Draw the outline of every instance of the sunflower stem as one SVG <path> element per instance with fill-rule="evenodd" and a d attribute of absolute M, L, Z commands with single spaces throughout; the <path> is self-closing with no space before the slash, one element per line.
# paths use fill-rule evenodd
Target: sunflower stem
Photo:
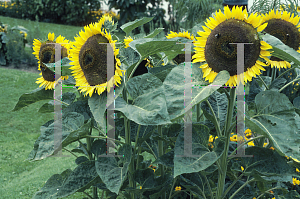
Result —
<path fill-rule="evenodd" d="M 300 69 L 296 64 L 295 66 L 287 70 L 281 74 L 275 79 L 277 79 L 281 77 L 285 74 L 292 70 L 296 69 L 294 68 L 299 68 Z"/>
<path fill-rule="evenodd" d="M 207 99 L 206 102 L 208 105 L 210 109 L 210 110 L 212 113 L 214 120 L 215 125 L 216 123 L 216 127 L 215 127 L 217 131 L 218 137 L 221 137 L 221 132 L 220 125 L 217 118 L 211 105 L 209 101 Z"/>
<path fill-rule="evenodd" d="M 249 182 L 248 180 L 240 187 L 239 188 L 239 189 L 234 192 L 232 196 L 231 194 L 231 197 L 229 199 L 235 198 L 233 197 L 240 191 L 248 184 L 253 181 L 255 181 L 255 178 L 251 179 Z"/>
<path fill-rule="evenodd" d="M 196 109 L 197 113 L 196 111 L 197 117 L 197 122 L 200 122 L 200 118 L 201 108 L 200 110 L 201 103 L 199 103 L 196 105 Z"/>
<path fill-rule="evenodd" d="M 158 154 L 159 152 L 158 156 L 160 157 L 164 154 L 163 145 L 163 143 L 164 145 L 163 140 L 159 140 L 158 143 Z M 162 127 L 162 125 L 158 125 L 158 133 L 161 138 L 163 138 Z M 160 171 L 160 175 L 163 176 L 164 176 L 164 166 L 161 164 L 159 164 Z M 166 194 L 167 193 L 163 192 L 161 197 L 162 199 L 166 199 Z"/>
<path fill-rule="evenodd" d="M 232 87 L 230 90 L 230 100 L 228 101 L 228 105 L 226 121 L 224 132 L 224 134 L 226 138 L 225 146 L 225 150 L 218 162 L 221 168 L 218 171 L 219 178 L 218 176 L 217 194 L 216 199 L 221 199 L 224 191 L 225 180 L 226 176 L 227 166 L 227 162 L 229 146 L 230 136 L 230 128 L 232 120 L 233 112 L 235 104 L 236 96 L 236 87 Z"/>
<path fill-rule="evenodd" d="M 269 88 L 260 76 L 261 75 L 258 76 L 259 78 L 262 82 L 268 91 L 269 89 Z"/>
<path fill-rule="evenodd" d="M 300 81 L 300 78 L 295 78 L 295 79 L 282 87 L 279 91 L 280 92 L 294 82 L 298 81 L 299 79 Z"/>
<path fill-rule="evenodd" d="M 125 115 L 124 118 L 125 134 L 125 141 L 127 145 L 128 143 L 131 147 L 130 129 L 130 121 Z M 133 177 L 134 167 L 134 157 L 135 153 L 131 158 L 131 160 L 129 166 L 129 176 L 128 174 L 129 181 L 129 185 L 131 188 L 135 188 L 135 185 Z M 131 199 L 135 199 L 135 197 L 134 193 L 130 193 L 130 197 Z"/>
<path fill-rule="evenodd" d="M 272 69 L 271 82 L 271 83 L 275 80 L 276 74 L 276 67 L 273 67 Z"/>
<path fill-rule="evenodd" d="M 87 151 L 89 160 L 94 160 L 93 157 L 91 150 L 91 145 L 92 147 L 91 139 L 93 138 L 88 137 L 86 138 L 87 146 Z M 92 187 L 93 197 L 93 199 L 98 199 L 97 188 L 98 187 Z M 92 127 L 91 127 L 88 135 L 91 135 L 92 133 Z"/>

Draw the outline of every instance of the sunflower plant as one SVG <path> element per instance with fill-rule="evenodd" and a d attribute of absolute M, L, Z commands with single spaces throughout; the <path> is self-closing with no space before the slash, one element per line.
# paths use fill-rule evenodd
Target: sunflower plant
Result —
<path fill-rule="evenodd" d="M 41 126 L 41 135 L 36 141 L 28 159 L 34 161 L 68 152 L 74 156 L 76 166 L 75 170 L 68 169 L 52 176 L 32 198 L 64 198 L 76 192 L 83 192 L 90 198 L 98 198 L 101 191 L 102 198 L 126 198 L 130 199 L 143 198 L 209 198 L 213 199 L 260 198 L 296 198 L 300 196 L 298 192 L 300 160 L 299 146 L 300 120 L 300 97 L 289 98 L 283 91 L 290 86 L 298 84 L 300 77 L 299 69 L 300 59 L 296 46 L 291 47 L 279 35 L 284 31 L 280 29 L 272 35 L 272 19 L 256 13 L 248 13 L 240 7 L 226 8 L 218 10 L 209 18 L 191 29 L 168 33 L 166 37 L 157 36 L 163 29 L 159 28 L 146 35 L 136 37 L 131 34 L 134 29 L 150 22 L 153 18 L 143 18 L 124 24 L 119 28 L 127 34 L 123 40 L 114 35 L 115 27 L 111 17 L 105 15 L 98 21 L 85 26 L 71 42 L 49 32 L 47 40 L 34 40 L 34 53 L 38 61 L 41 76 L 37 81 L 39 88 L 21 96 L 13 111 L 16 111 L 37 101 L 48 100 L 40 109 L 39 113 L 55 111 L 56 119 L 49 121 Z M 242 135 L 235 134 L 237 112 L 236 99 L 236 86 L 243 86 L 247 91 L 245 109 L 245 125 L 247 129 Z M 231 43 L 253 43 L 244 47 L 244 72 L 237 74 L 237 46 Z M 265 69 L 279 70 L 278 64 L 272 64 L 273 56 L 285 62 L 281 75 L 263 76 Z M 68 85 L 81 95 L 78 99 L 73 92 L 64 93 L 53 100 L 53 93 Z M 287 26 L 297 31 L 298 18 L 289 18 L 286 12 L 280 23 L 290 22 Z M 55 57 L 54 45 L 61 44 L 61 57 Z M 283 76 L 292 72 L 296 74 L 289 83 Z M 61 77 L 55 76 L 59 62 L 61 66 Z M 142 73 L 137 72 L 140 67 L 146 67 L 148 72 Z M 240 154 L 241 149 L 252 158 Z M 87 192 L 88 188 L 92 190 L 92 195 Z M 186 62 L 189 55 L 192 62 Z M 187 42 L 192 48 L 185 47 Z"/>

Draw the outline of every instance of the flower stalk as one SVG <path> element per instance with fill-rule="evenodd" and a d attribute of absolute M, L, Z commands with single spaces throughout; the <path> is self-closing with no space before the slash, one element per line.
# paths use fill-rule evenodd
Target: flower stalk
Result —
<path fill-rule="evenodd" d="M 158 154 L 159 152 L 158 156 L 160 157 L 164 154 L 163 145 L 163 140 L 159 140 L 158 143 Z M 158 133 L 161 138 L 163 137 L 162 129 L 162 125 L 158 125 Z M 163 176 L 164 174 L 164 166 L 161 164 L 159 164 L 160 171 L 160 175 Z M 164 191 L 162 194 L 162 199 L 165 199 L 166 198 L 166 194 Z"/>
<path fill-rule="evenodd" d="M 233 113 L 235 103 L 236 95 L 236 87 L 232 87 L 230 90 L 230 99 L 228 102 L 227 116 L 225 126 L 224 134 L 226 138 L 225 149 L 224 153 L 218 161 L 220 168 L 219 167 L 218 173 L 219 177 L 218 178 L 217 195 L 216 199 L 221 199 L 224 191 L 225 182 L 227 167 L 227 162 L 229 146 L 230 136 L 230 129 Z"/>

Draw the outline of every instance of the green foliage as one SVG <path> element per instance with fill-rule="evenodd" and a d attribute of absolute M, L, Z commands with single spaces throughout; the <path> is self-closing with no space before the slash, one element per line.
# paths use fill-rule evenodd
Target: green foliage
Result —
<path fill-rule="evenodd" d="M 153 20 L 154 27 L 151 28 L 166 27 L 166 24 L 167 25 L 164 19 L 165 10 L 159 7 L 162 1 L 160 0 L 110 0 L 108 1 L 109 9 L 115 8 L 113 9 L 120 9 L 119 13 L 120 15 L 120 19 L 118 22 L 120 26 L 128 22 L 132 22 L 137 19 L 145 17 L 154 17 Z M 147 33 L 151 32 L 150 31 L 150 27 L 148 23 L 144 28 L 146 28 L 143 30 Z M 153 7 L 146 6 L 150 3 Z M 135 33 L 138 33 L 138 30 L 136 30 Z"/>
<path fill-rule="evenodd" d="M 36 0 L 32 1 L 24 0 L 16 0 L 12 1 L 17 5 L 18 16 L 24 19 L 36 20 L 36 19 L 40 21 L 47 22 L 74 25 L 86 25 L 94 20 L 91 13 L 88 11 L 93 10 L 99 10 L 100 6 L 100 2 L 96 0 L 77 0 L 79 1 L 65 0 L 61 1 L 55 0 Z"/>

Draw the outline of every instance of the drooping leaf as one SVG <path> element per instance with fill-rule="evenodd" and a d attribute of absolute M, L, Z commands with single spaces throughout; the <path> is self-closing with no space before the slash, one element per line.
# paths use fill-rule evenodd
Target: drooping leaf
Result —
<path fill-rule="evenodd" d="M 89 129 L 91 125 L 91 119 L 84 125 L 84 118 L 81 114 L 73 112 L 69 112 L 62 115 L 62 129 L 60 129 L 58 120 L 54 122 L 52 121 L 45 124 L 45 126 L 41 127 L 41 135 L 35 142 L 33 151 L 30 154 L 28 160 L 40 160 L 57 153 L 58 148 L 55 147 L 55 143 L 60 144 L 64 147 L 77 140 L 85 137 L 89 133 Z"/>
<path fill-rule="evenodd" d="M 269 87 L 270 90 L 275 89 L 273 90 L 278 90 L 284 86 L 287 81 L 286 79 L 282 78 L 278 78 L 274 80 Z"/>
<path fill-rule="evenodd" d="M 125 24 L 120 27 L 126 34 L 130 33 L 132 30 L 138 27 L 151 21 L 154 17 L 144 17 L 140 19 L 136 19 L 135 21 L 129 22 Z"/>
<path fill-rule="evenodd" d="M 164 28 L 156 28 L 156 29 L 145 37 L 146 38 L 152 38 L 159 34 L 160 32 L 164 30 Z"/>
<path fill-rule="evenodd" d="M 291 157 L 300 160 L 299 148 L 300 139 L 299 135 L 300 129 L 300 116 L 296 113 L 293 105 L 288 99 L 286 95 L 273 91 L 269 90 L 261 92 L 257 95 L 255 99 L 255 103 L 257 108 L 257 114 L 251 117 L 246 114 L 246 124 L 251 130 L 257 133 L 262 135 L 266 135 L 276 150 L 280 155 L 285 156 Z"/>
<path fill-rule="evenodd" d="M 55 105 L 60 105 L 63 107 L 61 108 L 66 108 L 68 105 L 66 104 L 70 104 L 69 105 L 74 101 L 76 97 L 76 94 L 71 92 L 67 92 L 59 96 L 58 99 L 58 100 L 62 99 L 60 100 L 64 103 L 57 101 Z M 53 112 L 54 112 L 54 100 L 52 100 L 47 103 L 43 104 L 40 108 L 38 112 L 42 113 Z"/>
<path fill-rule="evenodd" d="M 65 57 L 63 58 L 57 62 L 53 63 L 42 63 L 44 64 L 51 70 L 54 72 L 55 72 L 55 65 L 57 65 L 60 61 L 61 65 L 61 75 L 64 76 L 72 76 L 72 70 L 70 69 L 68 69 L 74 65 L 70 65 L 71 61 L 72 62 L 69 58 Z"/>
<path fill-rule="evenodd" d="M 218 74 L 213 82 L 209 86 L 202 78 L 202 72 L 197 64 L 193 64 L 192 71 L 192 82 L 187 82 L 187 87 L 192 88 L 192 100 L 190 104 L 184 104 L 184 100 L 185 96 L 184 93 L 185 89 L 184 74 L 184 67 L 185 69 L 184 63 L 181 63 L 171 71 L 163 82 L 167 104 L 167 107 L 171 121 L 173 121 L 185 114 L 185 111 L 191 110 L 193 106 L 205 100 L 214 92 L 219 88 L 217 85 L 223 85 L 228 81 L 229 77 L 229 73 L 226 71 L 222 71 Z M 186 92 L 191 91 L 188 88 Z"/>
<path fill-rule="evenodd" d="M 72 172 L 72 170 L 68 169 L 59 174 L 55 174 L 50 177 L 47 181 L 45 185 L 37 192 L 35 194 L 33 197 L 33 199 L 54 199 L 58 198 L 57 195 L 57 194 L 63 183 Z"/>
<path fill-rule="evenodd" d="M 112 156 L 102 157 L 97 156 L 96 167 L 97 172 L 100 177 L 110 191 L 115 193 L 118 194 L 120 189 L 126 178 L 128 170 L 128 167 L 130 163 L 132 154 L 131 147 L 130 145 L 125 144 L 120 147 L 118 151 L 118 155 L 124 155 L 123 157 L 119 157 L 123 165 L 121 167 L 118 163 L 115 157 Z"/>
<path fill-rule="evenodd" d="M 68 196 L 76 192 L 81 192 L 90 187 L 91 185 L 99 183 L 101 181 L 96 171 L 95 162 L 96 161 L 85 161 L 77 166 L 67 178 L 68 179 L 64 180 L 63 184 L 60 188 L 57 194 L 57 197 L 60 198 Z"/>
<path fill-rule="evenodd" d="M 45 90 L 44 88 L 40 87 L 34 90 L 29 93 L 22 94 L 18 101 L 16 105 L 12 111 L 16 111 L 29 105 L 36 102 L 43 100 L 48 100 L 53 99 L 53 90 Z"/>
<path fill-rule="evenodd" d="M 133 100 L 132 104 L 128 104 L 121 98 L 116 99 L 115 109 L 121 112 L 129 119 L 139 124 L 144 125 L 159 125 L 171 123 L 168 114 L 166 107 L 166 100 L 162 83 L 158 78 L 151 74 L 148 73 L 143 75 L 132 78 L 127 84 L 130 95 L 133 95 Z M 144 89 L 139 89 L 142 87 Z"/>
<path fill-rule="evenodd" d="M 272 48 L 271 50 L 275 52 L 272 52 L 272 56 L 274 56 L 286 61 L 292 62 L 292 61 L 297 64 L 300 65 L 300 54 L 296 51 L 283 43 L 282 42 L 281 40 L 271 35 L 266 33 L 262 38 L 263 40 L 272 46 Z"/>
<path fill-rule="evenodd" d="M 220 126 L 221 131 L 225 125 L 227 110 L 228 100 L 225 93 L 221 94 L 217 91 L 213 93 L 213 94 L 209 96 L 208 100 L 213 109 L 215 115 L 218 120 Z M 206 120 L 205 123 L 213 123 L 215 126 L 218 125 L 213 122 L 214 120 L 212 119 L 213 115 L 206 101 L 205 101 L 201 104 L 201 108 L 205 110 L 205 112 L 204 113 L 206 118 L 210 120 Z"/>
<path fill-rule="evenodd" d="M 184 156 L 184 139 L 188 139 L 184 137 L 184 132 L 180 133 L 176 141 L 175 147 L 174 168 L 174 177 L 186 173 L 192 173 L 202 171 L 210 166 L 217 161 L 224 152 L 225 146 L 225 137 L 221 137 L 215 140 L 214 145 L 213 151 L 209 152 L 211 151 L 207 148 L 209 130 L 206 126 L 198 124 L 197 129 L 197 133 L 193 131 L 192 142 L 192 155 L 197 156 L 195 157 Z M 201 137 L 202 132 L 206 137 Z"/>

